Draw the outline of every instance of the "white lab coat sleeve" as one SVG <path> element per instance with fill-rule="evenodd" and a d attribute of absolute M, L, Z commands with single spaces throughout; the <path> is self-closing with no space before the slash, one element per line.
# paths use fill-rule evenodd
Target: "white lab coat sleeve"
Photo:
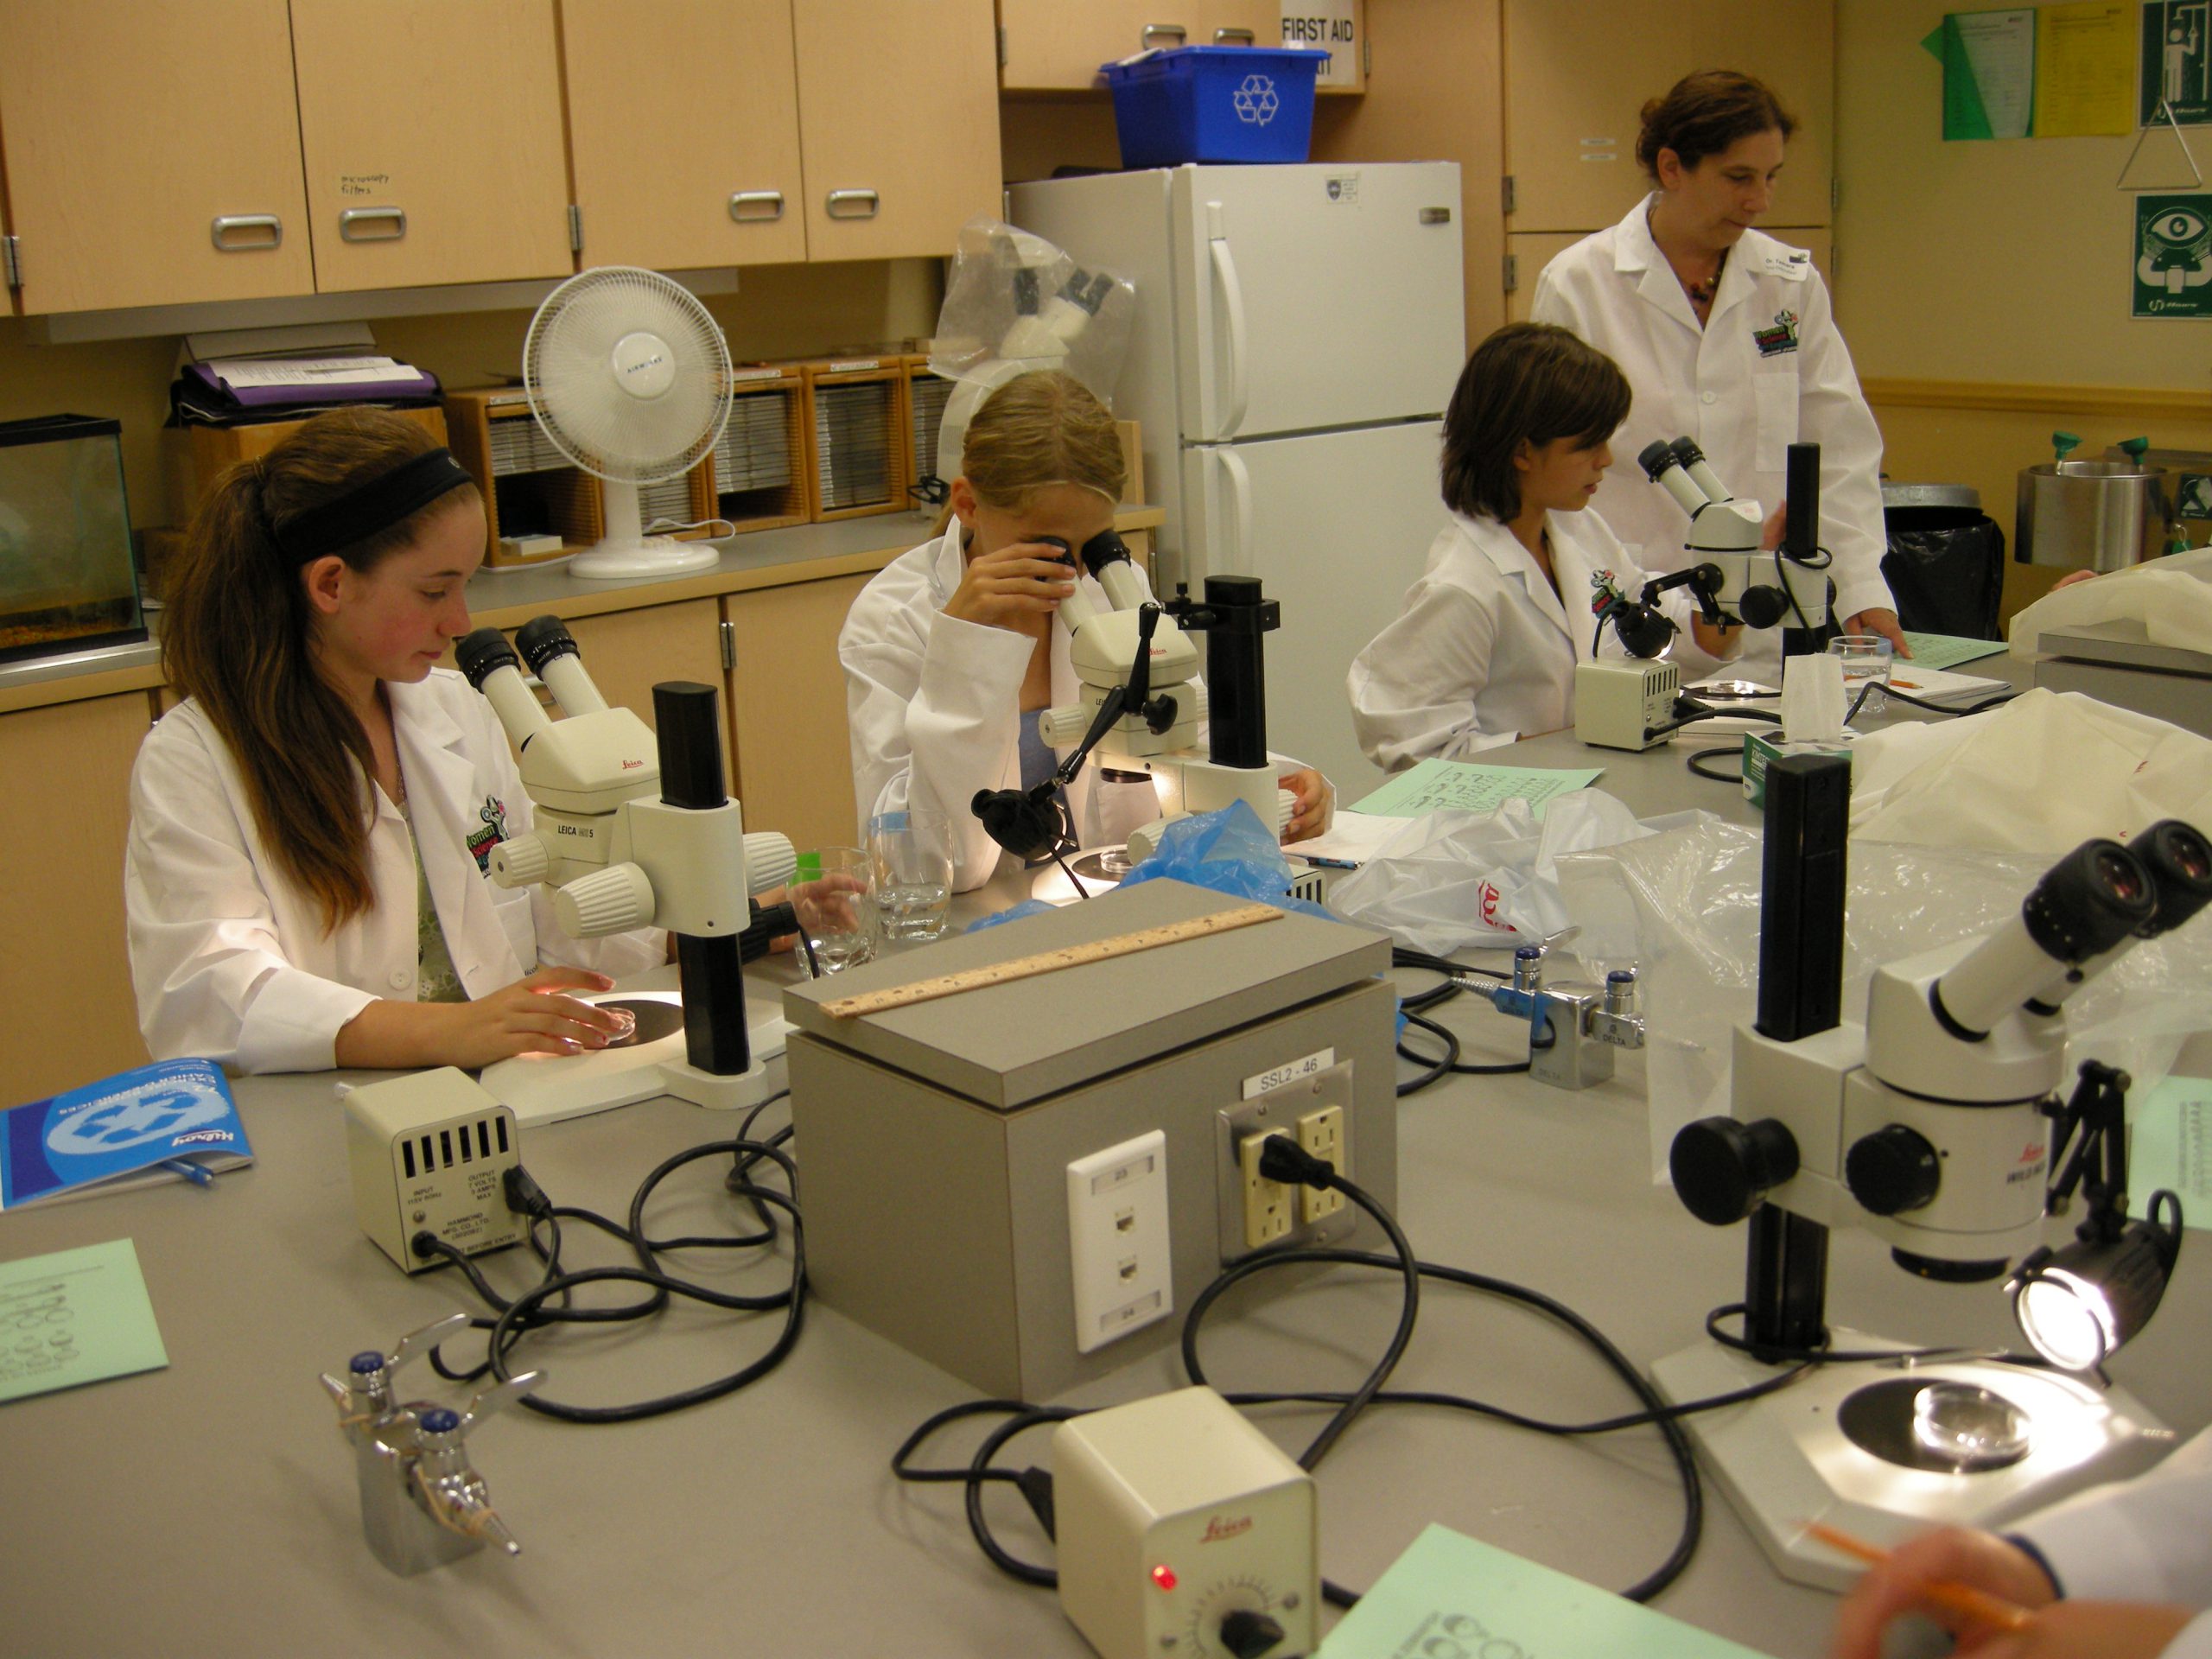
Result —
<path fill-rule="evenodd" d="M 1498 627 L 1495 608 L 1462 586 L 1427 575 L 1408 591 L 1402 613 L 1357 656 L 1346 680 L 1356 736 L 1366 755 L 1378 766 L 1393 772 L 1427 758 L 1457 759 L 1516 741 L 1517 730 L 1484 731 L 1479 705 L 1489 678 Z"/>
<path fill-rule="evenodd" d="M 2040 1551 L 2069 1599 L 2212 1606 L 2212 1429 L 2208 1429 L 2170 1455 L 2163 1463 L 2133 1481 L 2096 1489 L 2031 1517 L 2011 1529 Z M 2167 1652 L 2168 1656 L 2212 1654 L 2212 1620 L 2198 1619 Z"/>
<path fill-rule="evenodd" d="M 856 601 L 839 641 L 847 687 L 855 799 L 861 828 L 876 813 L 916 809 L 941 810 L 953 828 L 955 891 L 969 891 L 988 880 L 1001 854 L 970 808 L 976 792 L 1019 783 L 1019 696 L 1035 644 L 1025 634 L 945 616 L 919 596 L 911 605 L 887 599 L 872 585 Z"/>
<path fill-rule="evenodd" d="M 125 870 L 126 925 L 141 1030 L 154 1058 L 204 1057 L 245 1073 L 332 1068 L 336 1035 L 375 996 L 296 967 L 283 949 L 273 908 L 249 849 L 251 832 L 222 781 L 213 734 L 172 716 L 149 733 L 133 767 Z"/>
<path fill-rule="evenodd" d="M 1883 450 L 1879 429 L 1863 396 L 1847 347 L 1833 321 L 1829 296 L 1818 271 L 1808 271 L 1803 282 L 1800 355 L 1799 436 L 1821 446 L 1820 539 L 1834 557 L 1830 575 L 1837 588 L 1834 616 L 1839 622 L 1870 607 L 1893 610 L 1896 605 L 1880 570 L 1886 542 L 1879 479 Z"/>

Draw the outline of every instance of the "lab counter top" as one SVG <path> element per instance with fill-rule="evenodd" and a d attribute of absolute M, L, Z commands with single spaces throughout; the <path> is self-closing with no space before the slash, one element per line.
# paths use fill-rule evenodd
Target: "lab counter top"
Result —
<path fill-rule="evenodd" d="M 570 620 L 874 571 L 930 536 L 935 518 L 902 512 L 746 534 L 720 540 L 715 565 L 675 576 L 592 581 L 577 578 L 563 564 L 479 570 L 467 592 L 475 624 L 511 629 L 542 613 Z M 156 687 L 163 683 L 158 645 L 150 642 L 35 659 L 0 667 L 0 713 Z M 1165 520 L 1163 509 L 1130 504 L 1117 510 L 1114 526 L 1123 533 L 1156 528 Z M 158 632 L 159 610 L 149 613 Z"/>

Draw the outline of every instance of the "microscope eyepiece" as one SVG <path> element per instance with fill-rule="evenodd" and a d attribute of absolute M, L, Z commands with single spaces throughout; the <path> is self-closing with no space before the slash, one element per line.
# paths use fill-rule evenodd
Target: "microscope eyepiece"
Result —
<path fill-rule="evenodd" d="M 474 630 L 457 642 L 454 648 L 457 664 L 474 688 L 482 690 L 485 680 L 500 666 L 519 666 L 519 658 L 499 629 L 488 626 Z"/>
<path fill-rule="evenodd" d="M 563 654 L 579 654 L 575 639 L 560 618 L 549 614 L 532 619 L 516 632 L 515 643 L 533 672 L 543 677 L 546 663 Z"/>
<path fill-rule="evenodd" d="M 2179 820 L 2165 820 L 2140 833 L 2127 849 L 2149 870 L 2156 887 L 2155 914 L 2141 931 L 2146 938 L 2164 934 L 2185 924 L 2212 901 L 2212 845 L 2193 827 Z"/>
<path fill-rule="evenodd" d="M 2049 956 L 2060 962 L 2078 963 L 2106 951 L 2150 924 L 2158 910 L 2152 878 L 2142 861 L 2126 848 L 2113 841 L 2097 839 L 2084 843 L 2054 866 L 2024 901 L 2022 915 L 2031 937 Z"/>
<path fill-rule="evenodd" d="M 1638 453 L 1638 463 L 1649 478 L 1655 481 L 1673 467 L 1678 464 L 1673 445 L 1664 440 L 1656 440 Z"/>
<path fill-rule="evenodd" d="M 1118 562 L 1126 563 L 1131 562 L 1128 546 L 1111 526 L 1089 539 L 1082 547 L 1079 556 L 1083 565 L 1096 580 L 1107 566 Z"/>
<path fill-rule="evenodd" d="M 1674 439 L 1669 446 L 1676 461 L 1687 469 L 1705 461 L 1707 457 L 1701 448 L 1694 439 L 1686 435 Z"/>

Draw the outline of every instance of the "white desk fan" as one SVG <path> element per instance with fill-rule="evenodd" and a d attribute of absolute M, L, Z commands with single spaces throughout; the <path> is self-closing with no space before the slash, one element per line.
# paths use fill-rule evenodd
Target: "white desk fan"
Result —
<path fill-rule="evenodd" d="M 588 270 L 564 283 L 545 299 L 532 319 L 523 352 L 524 388 L 532 412 L 553 444 L 576 466 L 604 480 L 603 539 L 573 560 L 571 573 L 581 578 L 628 578 L 671 575 L 705 568 L 720 556 L 714 545 L 644 535 L 638 486 L 682 475 L 714 447 L 728 417 L 731 363 L 721 331 L 695 295 L 657 272 L 612 265 Z"/>

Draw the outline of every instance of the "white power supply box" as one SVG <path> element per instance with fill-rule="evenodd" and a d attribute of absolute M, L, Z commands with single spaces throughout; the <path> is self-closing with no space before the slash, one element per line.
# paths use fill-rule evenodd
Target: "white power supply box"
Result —
<path fill-rule="evenodd" d="M 358 1218 L 363 1231 L 405 1271 L 415 1272 L 442 1264 L 439 1255 L 416 1255 L 409 1242 L 425 1230 L 471 1256 L 519 1243 L 526 1236 L 526 1217 L 509 1208 L 504 1174 L 519 1164 L 518 1139 L 512 1111 L 463 1071 L 448 1066 L 353 1090 L 345 1099 L 348 1153 Z"/>
<path fill-rule="evenodd" d="M 1064 1611 L 1103 1659 L 1291 1659 L 1314 1652 L 1320 1630 L 1317 1490 L 1311 1476 L 1211 1388 L 1194 1387 L 1085 1414 L 1060 1425 L 1053 1435 L 1053 1502 L 1059 1591 Z"/>
<path fill-rule="evenodd" d="M 1579 663 L 1575 675 L 1575 733 L 1579 741 L 1592 746 L 1640 752 L 1668 739 L 1654 733 L 1671 725 L 1681 684 L 1679 666 L 1664 661 L 1610 658 Z"/>

